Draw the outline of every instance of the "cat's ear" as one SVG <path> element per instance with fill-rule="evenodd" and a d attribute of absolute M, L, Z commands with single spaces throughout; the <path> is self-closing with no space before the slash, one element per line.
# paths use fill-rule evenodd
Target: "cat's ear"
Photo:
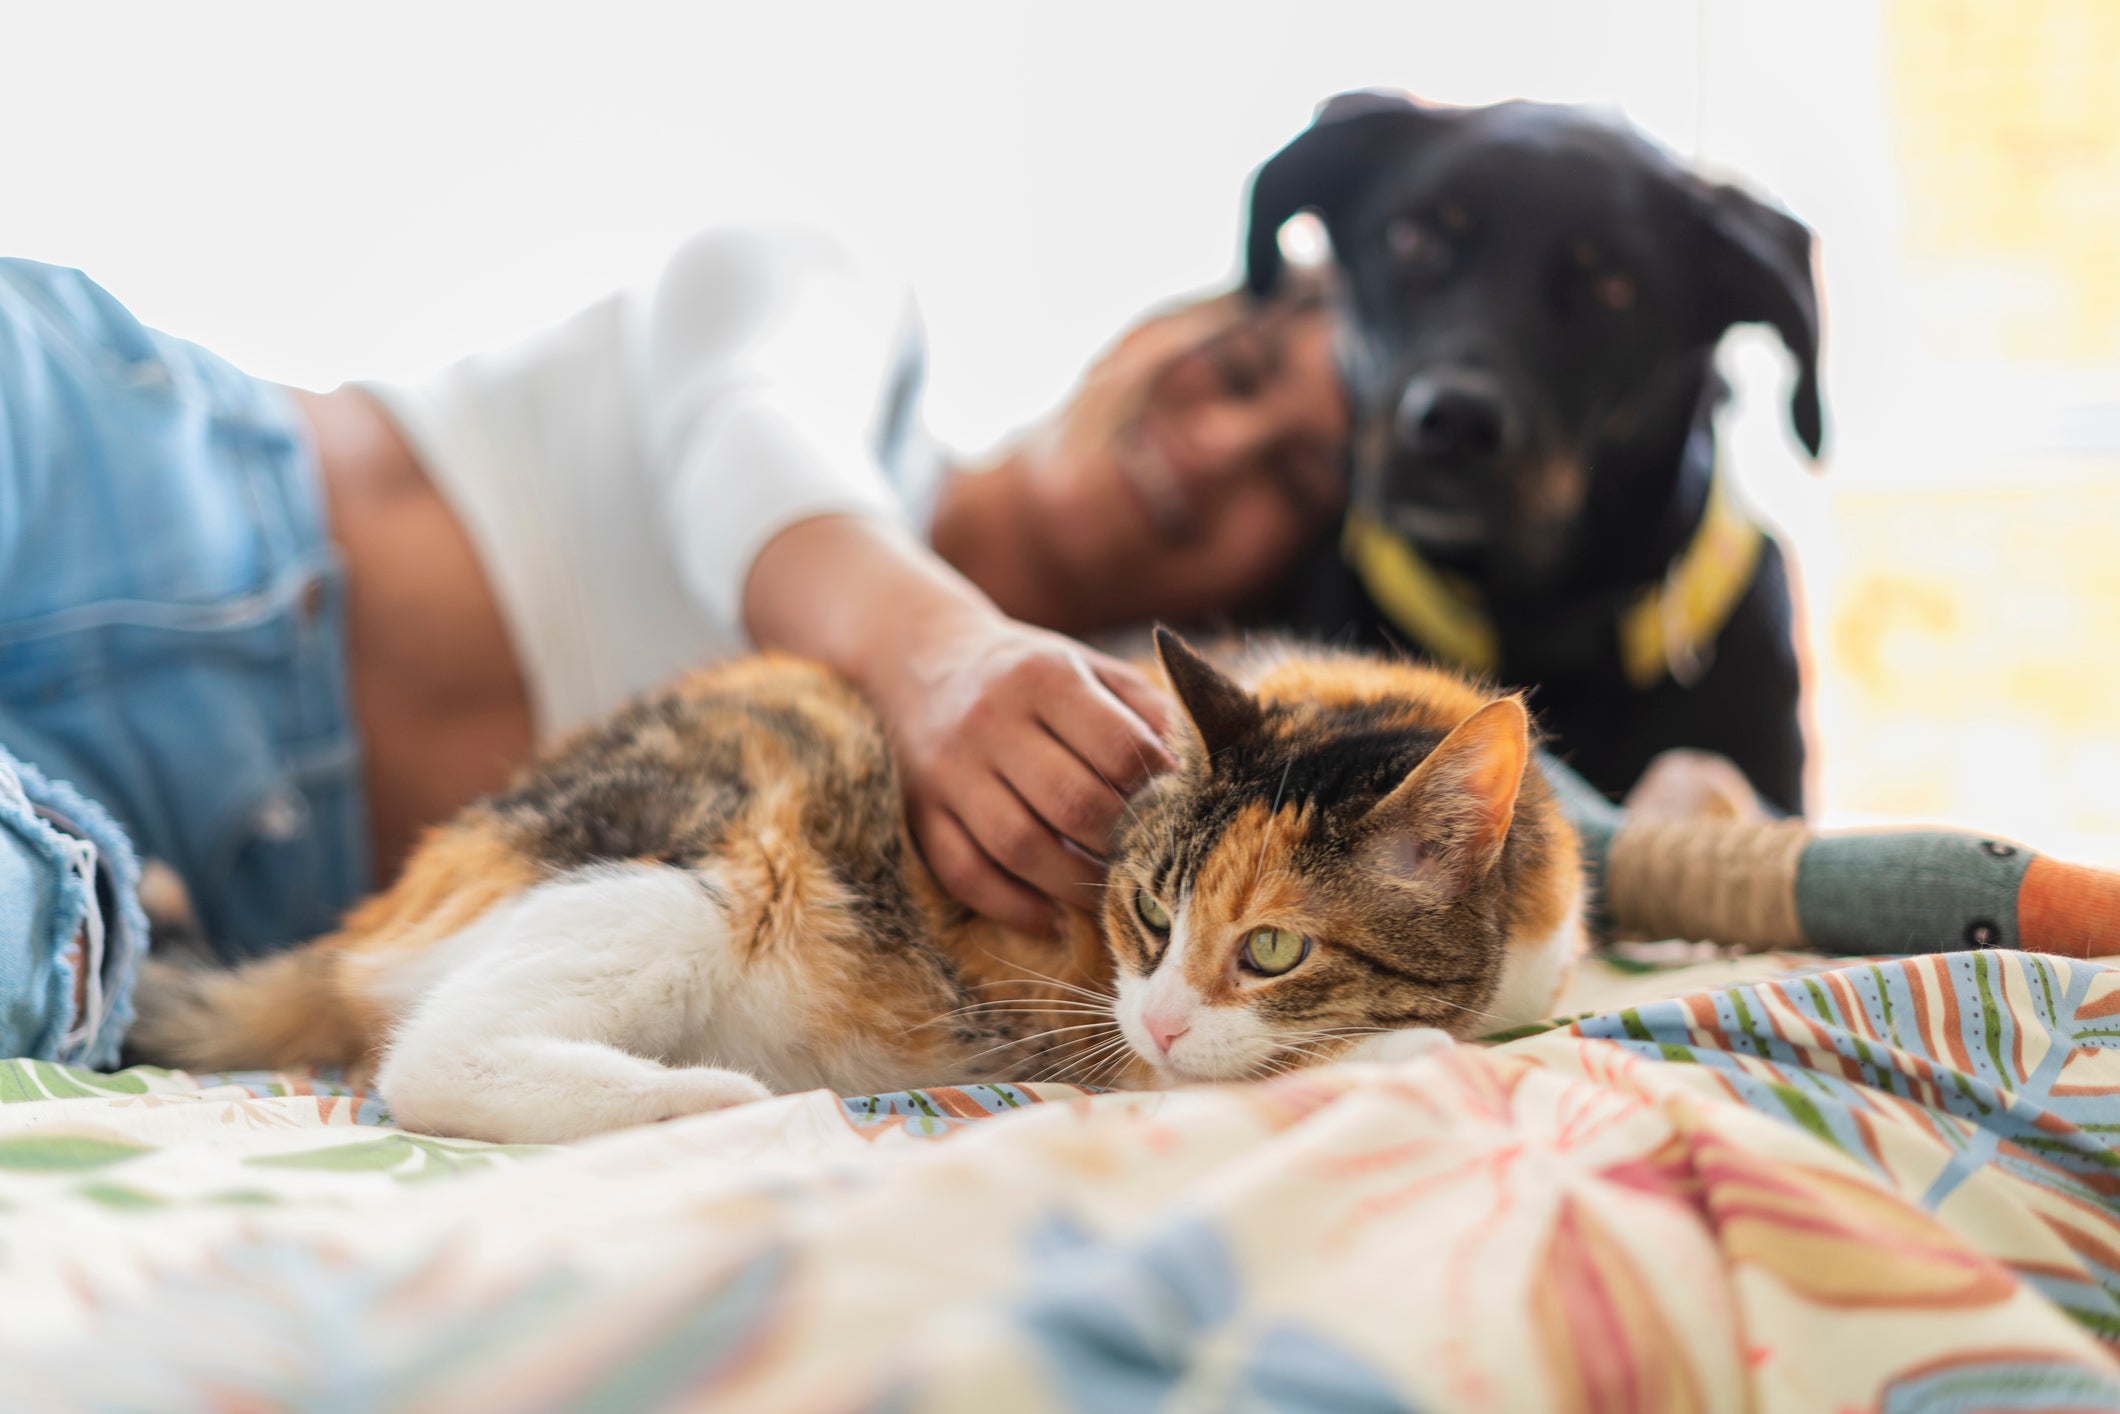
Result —
<path fill-rule="evenodd" d="M 1257 731 L 1264 717 L 1258 704 L 1245 690 L 1205 660 L 1168 629 L 1158 626 L 1154 633 L 1159 660 L 1186 715 L 1202 741 L 1210 763 L 1215 754 Z"/>
<path fill-rule="evenodd" d="M 1365 816 L 1362 825 L 1371 832 L 1366 845 L 1378 867 L 1407 879 L 1460 894 L 1496 865 L 1508 834 L 1530 752 L 1529 720 L 1521 701 L 1512 697 L 1491 702 L 1457 726 L 1409 776 Z"/>

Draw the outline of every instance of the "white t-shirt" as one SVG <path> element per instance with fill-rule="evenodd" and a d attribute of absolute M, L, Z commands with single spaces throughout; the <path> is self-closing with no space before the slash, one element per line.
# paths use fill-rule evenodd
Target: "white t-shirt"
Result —
<path fill-rule="evenodd" d="M 515 347 L 466 358 L 420 384 L 361 383 L 397 421 L 434 483 L 462 520 L 492 584 L 523 671 L 540 738 L 562 732 L 691 667 L 748 649 L 740 598 L 753 559 L 777 532 L 816 515 L 847 511 L 924 529 L 943 468 L 916 415 L 923 351 L 917 314 L 903 285 L 875 277 L 829 238 L 796 229 L 739 228 L 695 237 L 668 262 L 651 292 L 614 295 Z"/>

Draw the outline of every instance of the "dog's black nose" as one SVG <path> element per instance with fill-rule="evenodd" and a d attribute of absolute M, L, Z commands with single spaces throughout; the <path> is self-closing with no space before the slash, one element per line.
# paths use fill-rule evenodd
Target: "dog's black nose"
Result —
<path fill-rule="evenodd" d="M 1509 439 L 1509 418 L 1498 391 L 1490 380 L 1475 373 L 1415 378 L 1407 385 L 1398 404 L 1396 424 L 1400 446 L 1420 457 L 1454 461 L 1485 461 L 1502 453 Z"/>

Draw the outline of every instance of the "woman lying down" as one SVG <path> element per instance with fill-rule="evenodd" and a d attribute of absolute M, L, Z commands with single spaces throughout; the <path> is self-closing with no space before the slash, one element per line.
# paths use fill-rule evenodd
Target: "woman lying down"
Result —
<path fill-rule="evenodd" d="M 831 247 L 804 237 L 723 232 L 680 252 L 650 296 L 612 299 L 524 347 L 463 362 L 424 387 L 289 394 L 139 324 L 78 273 L 0 265 L 0 317 L 33 361 L 0 396 L 26 414 L 0 480 L 38 534 L 11 548 L 0 617 L 49 628 L 0 675 L 0 741 L 21 766 L 0 794 L 11 864 L 61 883 L 0 918 L 0 938 L 28 978 L 12 1048 L 100 1065 L 115 1060 L 141 935 L 126 839 L 177 867 L 224 959 L 262 959 L 237 975 L 194 974 L 144 994 L 140 1047 L 193 1064 L 372 1062 L 400 1114 L 423 1127 L 507 1137 L 582 1133 L 820 1083 L 844 1089 L 1042 1073 L 1133 1083 L 1231 1077 L 1490 1030 L 1547 1009 L 1581 937 L 1576 834 L 1609 902 L 1656 897 L 1660 852 L 1533 749 L 1521 706 L 1436 672 L 1306 651 L 1216 668 L 1167 642 L 1170 697 L 1145 673 L 1058 635 L 1156 618 L 1198 622 L 1258 600 L 1338 516 L 1342 414 L 1317 304 L 1210 300 L 1153 318 L 1119 341 L 1051 426 L 985 469 L 951 469 L 922 444 L 910 402 L 904 310 Z M 1738 937 L 1713 915 L 1694 931 L 1749 942 L 1936 948 L 1977 917 L 2023 946 L 2100 878 L 1955 837 L 1796 840 L 1748 865 L 1789 898 L 1775 937 Z M 1954 879 L 1877 910 L 1864 869 Z M 167 632 L 109 635 L 110 603 L 166 607 Z M 473 1114 L 446 1097 L 506 1070 L 521 1082 Z M 104 441 L 86 476 L 55 473 L 91 427 Z M 334 915 L 389 877 L 398 881 L 330 931 Z M 142 533 L 111 534 L 115 505 Z M 750 645 L 806 660 L 740 658 Z"/>

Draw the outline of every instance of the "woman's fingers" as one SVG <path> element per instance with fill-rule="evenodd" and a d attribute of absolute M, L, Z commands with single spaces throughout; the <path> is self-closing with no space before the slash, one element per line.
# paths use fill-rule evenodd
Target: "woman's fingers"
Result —
<path fill-rule="evenodd" d="M 1074 844 L 1089 857 L 1103 857 L 1115 822 L 1125 806 L 1126 795 L 1037 722 L 1020 746 L 1003 758 L 998 771 L 1012 790 L 1055 835 Z"/>
<path fill-rule="evenodd" d="M 951 895 L 975 911 L 1006 926 L 1039 935 L 1053 934 L 1056 921 L 1052 901 L 1007 873 L 987 855 L 964 824 L 947 809 L 931 806 L 914 810 L 910 821 L 915 839 L 934 876 Z"/>
<path fill-rule="evenodd" d="M 864 659 L 850 678 L 878 709 L 902 773 L 912 833 L 941 885 L 966 905 L 1004 924 L 1045 934 L 1056 928 L 1055 902 L 1090 911 L 1099 907 L 1103 850 L 1125 797 L 1171 763 L 1158 734 L 1172 709 L 1140 673 L 1056 634 L 1022 625 L 990 612 L 912 617 L 907 638 Z"/>
<path fill-rule="evenodd" d="M 1156 728 L 1106 680 L 1106 672 L 1125 685 L 1126 691 L 1140 698 L 1147 712 L 1161 715 L 1169 710 L 1155 701 L 1155 689 L 1135 674 L 1132 683 L 1125 680 L 1132 670 L 1112 659 L 1096 660 L 1084 649 L 1068 673 L 1053 682 L 1034 704 L 1038 720 L 1090 770 L 1120 796 L 1129 795 L 1155 775 L 1173 764 Z"/>
<path fill-rule="evenodd" d="M 964 794 L 956 815 L 987 856 L 1016 880 L 1034 887 L 1053 900 L 1083 909 L 1094 909 L 1105 870 L 1100 858 L 1069 843 L 997 773 Z"/>
<path fill-rule="evenodd" d="M 1097 679 L 1151 728 L 1161 749 L 1179 715 L 1179 709 L 1174 699 L 1144 673 L 1126 662 L 1086 649 L 1085 657 Z M 1167 769 L 1173 765 L 1166 748 L 1160 751 L 1156 771 Z"/>

